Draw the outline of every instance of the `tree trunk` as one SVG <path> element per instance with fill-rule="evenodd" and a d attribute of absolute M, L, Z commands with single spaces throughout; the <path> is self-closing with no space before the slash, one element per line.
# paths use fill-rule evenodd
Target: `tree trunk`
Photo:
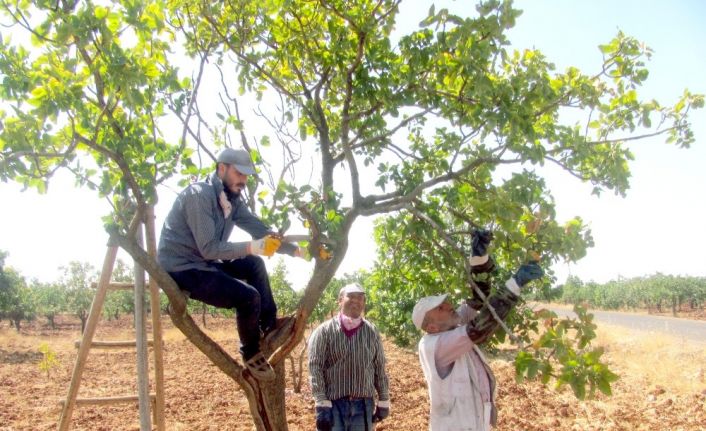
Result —
<path fill-rule="evenodd" d="M 313 275 L 309 282 L 293 319 L 279 330 L 262 348 L 276 372 L 276 381 L 262 385 L 251 375 L 249 371 L 199 328 L 187 310 L 185 296 L 171 277 L 134 239 L 121 235 L 115 235 L 120 247 L 127 251 L 135 261 L 139 263 L 157 283 L 167 296 L 169 300 L 168 312 L 174 325 L 223 372 L 235 381 L 242 389 L 247 399 L 256 431 L 288 431 L 286 416 L 284 365 L 286 358 L 302 339 L 308 318 L 324 290 L 340 265 L 347 247 L 347 241 L 341 241 L 339 251 L 331 260 L 324 262 L 317 260 L 315 266 Z"/>
<path fill-rule="evenodd" d="M 17 332 L 20 332 L 21 326 L 21 318 L 13 318 L 11 319 L 15 328 Z"/>
<path fill-rule="evenodd" d="M 265 422 L 270 425 L 264 429 L 275 431 L 280 430 L 284 431 L 288 430 L 287 422 L 285 396 L 286 379 L 285 378 L 285 362 L 283 361 L 273 366 L 277 375 L 275 381 L 267 385 L 263 389 L 264 396 L 256 409 L 259 411 L 263 409 L 268 412 L 268 416 Z M 252 407 L 250 411 L 254 413 Z"/>
<path fill-rule="evenodd" d="M 303 346 L 299 353 L 296 362 L 293 351 L 288 357 L 290 364 L 291 374 L 293 385 L 293 391 L 298 394 L 301 393 L 301 389 L 303 380 L 303 362 L 306 355 L 308 343 L 308 339 L 304 339 Z"/>
<path fill-rule="evenodd" d="M 85 330 L 86 324 L 86 323 L 88 316 L 87 314 L 80 314 L 79 316 L 81 323 L 81 334 L 83 334 Z"/>

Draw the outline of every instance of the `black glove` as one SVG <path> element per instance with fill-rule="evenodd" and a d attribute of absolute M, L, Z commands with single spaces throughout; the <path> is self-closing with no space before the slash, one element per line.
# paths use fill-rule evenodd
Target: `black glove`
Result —
<path fill-rule="evenodd" d="M 520 287 L 522 287 L 531 281 L 541 278 L 544 274 L 543 270 L 536 261 L 521 265 L 514 277 Z"/>
<path fill-rule="evenodd" d="M 472 232 L 472 241 L 471 246 L 472 256 L 482 256 L 487 255 L 488 248 L 490 243 L 493 238 L 493 234 L 490 230 L 480 229 L 474 229 Z"/>
<path fill-rule="evenodd" d="M 382 407 L 376 406 L 376 408 L 372 418 L 372 422 L 374 423 L 379 422 L 388 417 L 389 415 L 389 408 Z"/>
<path fill-rule="evenodd" d="M 331 431 L 333 426 L 333 416 L 332 407 L 324 407 L 318 406 L 315 408 L 316 422 L 316 427 L 317 431 Z"/>

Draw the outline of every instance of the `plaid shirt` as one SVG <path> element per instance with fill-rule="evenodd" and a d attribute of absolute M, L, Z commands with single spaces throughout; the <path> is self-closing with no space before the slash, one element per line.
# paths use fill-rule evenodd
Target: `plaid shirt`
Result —
<path fill-rule="evenodd" d="M 389 401 L 388 378 L 385 369 L 385 359 L 381 337 L 373 324 L 364 319 L 362 325 L 352 337 L 348 338 L 344 333 L 338 315 L 317 327 L 311 336 L 309 351 L 309 369 L 312 392 L 316 402 L 327 400 L 335 400 L 343 397 L 372 398 L 377 394 L 380 401 Z"/>

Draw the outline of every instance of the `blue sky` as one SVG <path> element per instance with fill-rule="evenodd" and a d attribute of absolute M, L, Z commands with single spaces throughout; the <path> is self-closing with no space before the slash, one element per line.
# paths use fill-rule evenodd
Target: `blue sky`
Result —
<path fill-rule="evenodd" d="M 604 193 L 600 199 L 589 196 L 588 187 L 573 182 L 564 176 L 552 184 L 561 216 L 581 215 L 592 226 L 596 245 L 579 264 L 555 266 L 560 275 L 571 273 L 587 280 L 605 281 L 621 276 L 630 277 L 658 273 L 705 276 L 704 264 L 706 255 L 701 245 L 706 241 L 705 215 L 706 172 L 706 112 L 700 110 L 693 113 L 691 118 L 697 142 L 687 151 L 663 143 L 663 139 L 651 139 L 630 145 L 637 159 L 631 164 L 632 175 L 631 187 L 625 199 Z M 706 13 L 705 3 L 697 1 L 560 1 L 534 0 L 515 3 L 524 11 L 510 37 L 519 46 L 531 46 L 541 49 L 561 70 L 568 65 L 576 65 L 588 72 L 596 69 L 600 58 L 596 46 L 607 41 L 619 30 L 640 40 L 653 49 L 654 53 L 649 63 L 650 77 L 641 92 L 643 98 L 655 98 L 666 104 L 673 103 L 686 87 L 697 93 L 706 93 L 706 50 L 703 45 L 706 35 L 703 24 Z"/>
<path fill-rule="evenodd" d="M 554 267 L 561 283 L 568 274 L 601 282 L 622 276 L 630 277 L 657 273 L 704 276 L 706 231 L 706 110 L 693 112 L 692 121 L 697 142 L 687 151 L 664 144 L 660 139 L 650 139 L 631 146 L 637 158 L 631 165 L 632 174 L 631 187 L 625 199 L 607 193 L 597 198 L 590 194 L 590 187 L 557 172 L 547 171 L 547 177 L 557 202 L 559 220 L 579 215 L 592 227 L 596 246 L 577 264 L 559 264 Z M 514 4 L 525 11 L 509 34 L 514 48 L 538 48 L 561 70 L 570 65 L 577 66 L 587 73 L 596 72 L 601 60 L 597 46 L 608 41 L 620 30 L 643 41 L 655 51 L 649 65 L 650 77 L 641 92 L 642 98 L 655 98 L 666 104 L 673 103 L 686 87 L 696 93 L 706 93 L 706 50 L 703 46 L 706 35 L 702 21 L 706 14 L 706 1 L 594 1 L 524 0 Z M 71 178 L 59 176 L 50 186 L 48 195 L 38 195 L 32 191 L 21 192 L 17 185 L 0 183 L 0 198 L 4 204 L 0 216 L 0 249 L 11 252 L 7 262 L 28 277 L 48 281 L 57 278 L 58 268 L 72 260 L 89 261 L 99 268 L 105 251 L 106 236 L 99 218 L 109 209 L 92 191 L 73 188 Z M 371 220 L 358 222 L 349 254 L 340 271 L 349 272 L 371 265 L 355 256 L 372 256 Z M 402 2 L 399 29 L 412 29 L 426 15 L 430 1 L 419 0 Z M 298 260 L 285 258 L 294 287 L 301 287 L 311 267 Z M 447 0 L 436 4 L 462 14 L 473 13 L 475 2 Z M 165 213 L 171 204 L 172 194 L 164 195 L 157 209 L 158 216 Z"/>

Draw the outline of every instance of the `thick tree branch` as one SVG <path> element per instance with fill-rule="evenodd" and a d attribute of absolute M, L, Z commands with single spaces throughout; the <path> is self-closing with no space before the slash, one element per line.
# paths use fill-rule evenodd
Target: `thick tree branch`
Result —
<path fill-rule="evenodd" d="M 399 190 L 383 195 L 368 195 L 362 199 L 366 204 L 361 211 L 361 214 L 370 215 L 388 212 L 399 209 L 399 205 L 404 205 L 410 202 L 420 195 L 425 190 L 437 185 L 462 177 L 483 164 L 494 164 L 494 165 L 518 163 L 520 159 L 510 159 L 506 160 L 498 158 L 488 158 L 482 157 L 476 159 L 467 165 L 457 170 L 430 179 L 421 183 L 409 192 L 405 193 Z"/>
<path fill-rule="evenodd" d="M 358 40 L 356 56 L 354 60 L 347 70 L 346 73 L 345 95 L 343 103 L 341 118 L 341 137 L 343 154 L 348 165 L 351 181 L 353 206 L 356 207 L 360 204 L 361 196 L 359 174 L 356 160 L 350 145 L 350 139 L 349 135 L 350 129 L 350 111 L 353 94 L 353 87 L 354 73 L 360 65 L 365 51 L 366 35 L 359 31 L 357 35 Z"/>
<path fill-rule="evenodd" d="M 159 285 L 169 298 L 170 304 L 169 314 L 175 326 L 203 353 L 223 372 L 236 382 L 244 390 L 249 393 L 248 400 L 256 412 L 259 408 L 258 404 L 254 404 L 255 400 L 263 396 L 257 380 L 253 379 L 245 369 L 214 341 L 202 331 L 188 313 L 186 309 L 186 298 L 173 280 L 147 252 L 139 246 L 135 240 L 122 235 L 113 235 L 121 247 L 129 253 L 131 257 L 143 267 L 151 277 L 155 279 Z M 262 422 L 263 418 L 267 418 L 268 414 L 263 411 L 260 418 L 254 418 L 259 429 L 270 429 Z M 262 406 L 267 403 L 258 403 Z"/>

